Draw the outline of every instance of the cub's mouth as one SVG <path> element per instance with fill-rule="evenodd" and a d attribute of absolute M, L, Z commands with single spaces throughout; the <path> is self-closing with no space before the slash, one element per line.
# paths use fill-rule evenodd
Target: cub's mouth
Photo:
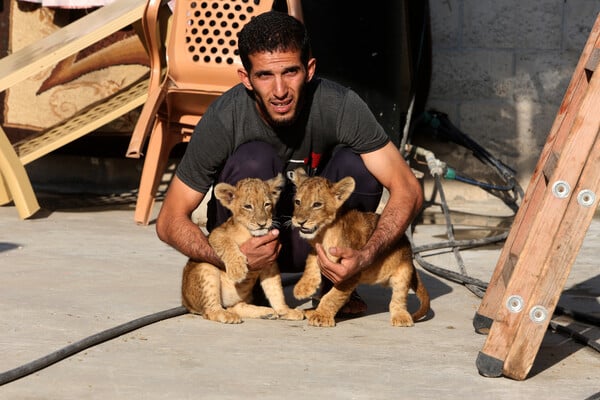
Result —
<path fill-rule="evenodd" d="M 306 227 L 299 228 L 299 231 L 303 234 L 309 235 L 313 234 L 317 231 L 318 227 L 316 225 L 315 227 L 308 229 L 310 228 L 304 228 Z"/>
<path fill-rule="evenodd" d="M 301 227 L 303 228 L 298 228 L 299 230 L 299 236 L 305 239 L 311 240 L 312 239 L 316 237 L 316 233 L 318 229 L 318 225 L 314 227 L 309 229 L 310 228 Z"/>
<path fill-rule="evenodd" d="M 265 228 L 263 229 L 258 229 L 250 230 L 251 235 L 257 237 L 266 235 L 269 231 L 269 229 Z"/>

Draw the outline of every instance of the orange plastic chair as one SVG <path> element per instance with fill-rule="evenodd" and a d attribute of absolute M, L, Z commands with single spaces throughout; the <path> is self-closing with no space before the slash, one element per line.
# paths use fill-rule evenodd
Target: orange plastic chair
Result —
<path fill-rule="evenodd" d="M 212 101 L 239 82 L 237 70 L 242 64 L 237 52 L 237 34 L 252 17 L 272 9 L 274 0 L 176 0 L 174 7 L 168 40 L 163 41 L 165 25 L 161 14 L 166 10 L 162 0 L 149 0 L 142 21 L 145 40 L 151 63 L 151 68 L 148 99 L 143 108 L 133 133 L 126 156 L 132 158 L 141 158 L 145 140 L 149 137 L 139 188 L 134 218 L 138 224 L 148 225 L 156 195 L 172 149 L 176 144 L 189 141 L 194 127 Z M 287 0 L 289 14 L 302 21 L 301 0 Z M 163 55 L 162 42 L 166 43 L 166 62 Z"/>

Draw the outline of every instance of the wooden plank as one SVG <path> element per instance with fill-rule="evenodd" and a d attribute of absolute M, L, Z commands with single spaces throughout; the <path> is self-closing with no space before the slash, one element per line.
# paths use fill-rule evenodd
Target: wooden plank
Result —
<path fill-rule="evenodd" d="M 46 37 L 19 50 L 12 54 L 0 59 L 0 92 L 22 81 L 35 74 L 43 71 L 65 58 L 95 43 L 114 32 L 127 26 L 142 18 L 146 0 L 118 0 L 95 11 L 54 32 Z"/>
<path fill-rule="evenodd" d="M 146 101 L 148 94 L 148 81 L 146 76 L 126 88 L 99 102 L 83 110 L 71 118 L 48 130 L 39 136 L 16 143 L 13 146 L 22 164 L 25 165 L 103 126 L 138 107 Z"/>
<path fill-rule="evenodd" d="M 12 198 L 8 188 L 8 186 L 6 182 L 1 173 L 0 174 L 0 206 L 2 206 L 6 205 L 12 201 Z"/>
<path fill-rule="evenodd" d="M 492 376 L 499 371 L 485 370 L 482 360 L 494 360 L 492 369 L 496 369 L 500 363 L 504 363 L 515 341 L 529 340 L 529 337 L 517 337 L 521 323 L 527 318 L 525 306 L 531 306 L 530 299 L 537 294 L 535 289 L 542 276 L 551 274 L 549 268 L 559 268 L 549 260 L 551 256 L 555 239 L 566 239 L 559 236 L 566 215 L 571 215 L 569 199 L 573 199 L 573 192 L 561 191 L 556 185 L 560 183 L 571 188 L 576 188 L 589 156 L 592 161 L 600 156 L 591 152 L 598 151 L 596 139 L 600 128 L 600 117 L 596 111 L 600 106 L 600 75 L 596 75 L 590 82 L 588 91 L 577 111 L 572 131 L 558 161 L 557 166 L 531 225 L 522 251 L 514 269 L 513 274 L 501 300 L 487 339 L 478 361 L 478 366 L 483 374 Z M 511 310 L 508 304 L 516 297 L 522 299 L 519 310 Z M 572 251 L 572 248 L 562 246 L 562 251 Z"/>
<path fill-rule="evenodd" d="M 501 299 L 512 275 L 515 264 L 514 260 L 522 252 L 525 239 L 529 234 L 533 219 L 539 212 L 541 196 L 546 192 L 546 181 L 553 171 L 556 160 L 560 155 L 565 142 L 573 125 L 576 112 L 588 89 L 588 78 L 585 71 L 590 59 L 600 46 L 600 14 L 594 25 L 583 50 L 552 127 L 529 184 L 524 198 L 512 226 L 483 299 L 473 321 L 474 328 L 477 332 L 486 334 L 490 327 L 501 304 Z"/>
<path fill-rule="evenodd" d="M 531 315 L 524 315 L 522 321 L 514 335 L 514 340 L 504 363 L 503 374 L 514 379 L 521 380 L 526 378 L 533 364 L 536 355 L 541 344 L 573 264 L 580 249 L 594 214 L 597 202 L 590 199 L 591 205 L 579 205 L 578 194 L 585 190 L 591 190 L 595 197 L 600 187 L 600 140 L 596 132 L 596 142 L 583 172 L 579 183 L 571 195 L 567 210 L 557 232 L 554 237 L 549 256 L 541 269 L 536 265 L 529 265 L 527 269 L 538 269 L 539 277 L 524 312 L 530 311 Z M 535 320 L 536 312 L 541 320 Z M 597 119 L 597 128 L 600 129 L 600 124 Z"/>
<path fill-rule="evenodd" d="M 16 206 L 20 217 L 23 219 L 30 217 L 40 209 L 32 187 L 24 167 L 14 152 L 11 144 L 2 128 L 0 126 L 0 174 L 4 181 L 2 184 L 4 193 L 0 196 L 5 200 L 12 198 Z"/>
<path fill-rule="evenodd" d="M 6 57 L 0 59 L 0 92 L 22 81 L 35 74 L 50 68 L 63 59 L 95 43 L 116 31 L 136 22 L 141 19 L 147 0 L 120 0 L 100 8 L 38 41 L 29 45 Z M 4 131 L 0 128 L 0 171 L 4 180 L 0 189 L 0 201 L 5 202 L 13 200 L 21 218 L 29 218 L 40 208 L 23 165 L 9 141 Z M 52 149 L 62 145 L 75 138 L 91 131 L 79 130 L 52 142 Z M 37 146 L 37 157 L 50 151 L 51 147 Z M 107 118 L 103 116 L 97 122 L 108 123 Z M 106 114 L 111 116 L 115 115 L 116 110 Z"/>

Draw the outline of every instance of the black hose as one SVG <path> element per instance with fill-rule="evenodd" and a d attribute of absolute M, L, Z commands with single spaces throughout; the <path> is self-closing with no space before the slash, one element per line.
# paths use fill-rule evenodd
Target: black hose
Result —
<path fill-rule="evenodd" d="M 426 270 L 436 275 L 457 283 L 465 285 L 470 285 L 476 287 L 485 291 L 488 285 L 487 283 L 478 279 L 469 276 L 465 274 L 460 273 L 439 267 L 424 260 L 420 254 L 415 254 L 415 258 L 420 265 Z"/>
<path fill-rule="evenodd" d="M 466 177 L 457 173 L 453 179 L 461 182 L 470 184 L 476 186 L 478 186 L 484 189 L 490 190 L 505 191 L 510 191 L 515 189 L 514 185 L 505 185 L 503 186 L 491 184 Z"/>
<path fill-rule="evenodd" d="M 86 349 L 94 346 L 140 328 L 160 321 L 187 314 L 188 310 L 182 306 L 181 306 L 148 315 L 131 321 L 90 336 L 56 351 L 36 360 L 0 374 L 0 386 L 31 374 L 69 357 Z"/>
<path fill-rule="evenodd" d="M 443 241 L 439 242 L 422 245 L 413 247 L 413 253 L 420 253 L 426 251 L 455 247 L 458 247 L 462 249 L 470 248 L 494 243 L 505 240 L 509 234 L 506 232 L 501 234 L 480 239 L 454 240 Z"/>

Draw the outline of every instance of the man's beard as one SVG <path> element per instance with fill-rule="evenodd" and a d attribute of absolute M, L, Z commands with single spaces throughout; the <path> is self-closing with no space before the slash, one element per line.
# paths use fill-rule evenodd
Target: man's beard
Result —
<path fill-rule="evenodd" d="M 270 126 L 274 128 L 281 128 L 290 126 L 294 123 L 297 118 L 298 111 L 299 110 L 295 109 L 293 114 L 289 117 L 285 117 L 278 119 L 274 119 L 268 110 L 263 101 L 257 101 L 260 111 L 263 117 Z"/>
<path fill-rule="evenodd" d="M 279 128 L 283 128 L 291 126 L 296 122 L 301 111 L 304 101 L 304 88 L 299 94 L 293 114 L 289 117 L 286 117 L 278 119 L 274 119 L 268 110 L 263 100 L 254 93 L 255 100 L 259 108 L 260 113 L 269 125 L 275 129 Z"/>

